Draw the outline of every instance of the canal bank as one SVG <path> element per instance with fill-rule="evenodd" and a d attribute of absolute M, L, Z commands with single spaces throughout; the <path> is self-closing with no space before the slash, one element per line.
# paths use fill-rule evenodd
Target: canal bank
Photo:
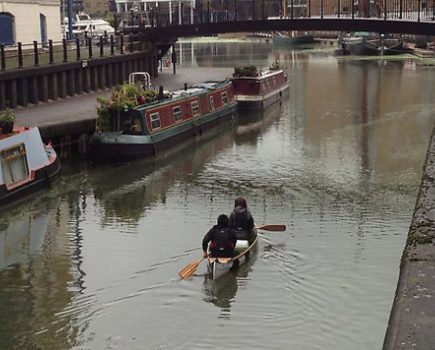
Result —
<path fill-rule="evenodd" d="M 89 138 L 95 130 L 95 124 L 97 116 L 96 103 L 97 96 L 109 96 L 113 89 L 105 89 L 97 92 L 71 97 L 50 102 L 33 105 L 15 110 L 16 116 L 16 125 L 38 126 L 44 141 L 52 141 L 63 157 L 67 156 L 73 147 L 77 153 L 82 154 L 86 153 L 86 145 Z M 192 85 L 198 83 L 208 80 L 223 80 L 232 75 L 232 69 L 226 68 L 209 68 L 206 75 L 200 70 L 193 68 L 184 68 L 173 74 L 172 69 L 167 69 L 160 71 L 158 77 L 152 79 L 152 85 L 156 87 L 162 86 L 166 89 L 171 90 L 183 88 L 184 84 Z"/>
<path fill-rule="evenodd" d="M 422 180 L 404 251 L 401 259 L 399 279 L 383 347 L 384 350 L 401 349 L 435 349 L 435 334 L 434 330 L 435 322 L 435 249 L 434 245 L 435 241 L 435 130 L 434 128 L 427 153 Z"/>

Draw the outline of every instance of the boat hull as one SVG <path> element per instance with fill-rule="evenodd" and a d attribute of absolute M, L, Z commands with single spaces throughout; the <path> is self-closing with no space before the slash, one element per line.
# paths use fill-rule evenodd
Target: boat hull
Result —
<path fill-rule="evenodd" d="M 158 137 L 151 135 L 124 135 L 118 132 L 93 135 L 90 141 L 88 154 L 93 162 L 100 163 L 109 163 L 124 162 L 151 157 L 155 157 L 163 152 L 183 143 L 198 140 L 206 136 L 208 132 L 221 126 L 233 123 L 237 117 L 237 104 L 234 104 L 226 109 L 218 112 L 214 115 L 200 120 L 194 120 L 181 126 L 177 126 Z"/>
<path fill-rule="evenodd" d="M 44 168 L 35 171 L 35 178 L 19 187 L 12 190 L 8 190 L 4 184 L 0 186 L 0 206 L 2 207 L 16 202 L 49 186 L 54 181 L 61 169 L 60 161 L 56 158 L 53 163 Z"/>
<path fill-rule="evenodd" d="M 235 122 L 237 115 L 237 103 L 232 85 L 228 80 L 224 82 L 212 82 L 194 86 L 188 89 L 175 91 L 167 98 L 139 106 L 116 113 L 112 116 L 118 126 L 111 131 L 97 132 L 90 139 L 88 150 L 89 159 L 97 163 L 104 163 L 123 162 L 160 155 L 170 149 L 205 138 L 209 131 Z M 136 129 L 120 130 L 121 120 L 134 120 Z"/>
<path fill-rule="evenodd" d="M 28 169 L 28 176 L 19 182 L 7 184 L 7 180 L 0 183 L 0 206 L 4 207 L 11 204 L 16 204 L 17 201 L 26 197 L 44 188 L 49 186 L 59 173 L 61 168 L 60 162 L 56 153 L 51 145 L 44 146 L 38 130 L 35 127 L 34 130 L 22 132 L 22 135 L 18 136 L 15 142 L 11 136 L 11 139 L 5 147 L 0 149 L 0 152 L 24 145 L 26 151 L 20 156 L 26 161 Z M 5 175 L 4 169 L 0 169 L 0 174 Z M 28 139 L 25 135 L 29 135 Z"/>
<path fill-rule="evenodd" d="M 275 103 L 283 100 L 283 98 L 287 97 L 289 93 L 289 83 L 280 88 L 266 95 L 255 96 L 245 95 L 237 95 L 237 99 L 239 106 L 239 110 L 260 110 L 268 107 Z"/>
<path fill-rule="evenodd" d="M 236 246 L 235 257 L 231 258 L 218 258 L 208 257 L 208 265 L 207 269 L 212 279 L 215 280 L 226 274 L 249 261 L 253 254 L 255 254 L 258 240 L 258 235 L 256 231 L 255 238 L 250 245 L 247 240 L 238 240 Z"/>
<path fill-rule="evenodd" d="M 279 35 L 274 35 L 273 38 L 273 44 L 278 45 L 299 45 L 308 44 L 312 44 L 316 43 L 314 35 L 298 35 L 291 37 L 293 36 Z"/>
<path fill-rule="evenodd" d="M 289 89 L 289 85 L 286 74 L 281 70 L 271 70 L 260 72 L 257 71 L 256 67 L 247 67 L 241 70 L 236 70 L 232 79 L 237 101 L 239 106 L 239 110 L 260 110 L 269 106 L 281 100 L 288 95 Z"/>
<path fill-rule="evenodd" d="M 348 38 L 343 38 L 341 43 L 343 54 L 354 55 L 365 55 L 369 56 L 384 55 L 396 55 L 405 53 L 410 51 L 406 48 L 405 48 L 403 40 L 399 38 L 388 38 L 382 39 L 376 38 L 354 37 L 350 37 Z"/>

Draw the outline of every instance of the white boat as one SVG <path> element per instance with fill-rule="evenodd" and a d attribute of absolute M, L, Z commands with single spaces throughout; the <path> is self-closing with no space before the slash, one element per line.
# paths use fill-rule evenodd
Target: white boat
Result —
<path fill-rule="evenodd" d="M 0 132 L 0 207 L 9 204 L 50 184 L 51 180 L 60 172 L 60 163 L 57 155 L 54 149 L 50 144 L 46 145 L 43 142 L 38 128 L 19 127 L 15 127 L 12 132 L 4 133 Z"/>
<path fill-rule="evenodd" d="M 248 240 L 237 240 L 234 257 L 208 257 L 208 271 L 210 274 L 212 279 L 215 280 L 239 266 L 247 262 L 251 256 L 255 253 L 255 249 L 258 241 L 258 235 L 256 229 L 255 232 L 254 239 L 250 245 Z"/>
<path fill-rule="evenodd" d="M 76 14 L 76 19 L 72 25 L 72 31 L 75 37 L 84 38 L 86 33 L 87 37 L 93 38 L 97 38 L 101 36 L 109 36 L 115 34 L 115 29 L 106 21 L 102 19 L 92 19 L 89 15 L 84 13 Z M 68 26 L 68 18 L 64 18 L 64 25 L 66 35 L 69 31 Z"/>

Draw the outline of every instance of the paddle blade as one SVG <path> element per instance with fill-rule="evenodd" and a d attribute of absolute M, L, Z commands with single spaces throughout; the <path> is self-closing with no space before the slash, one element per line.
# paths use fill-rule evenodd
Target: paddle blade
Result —
<path fill-rule="evenodd" d="M 256 228 L 260 230 L 273 231 L 277 232 L 281 232 L 286 230 L 286 225 L 276 224 L 268 224 L 270 225 L 265 225 L 257 227 Z"/>
<path fill-rule="evenodd" d="M 204 259 L 203 257 L 196 261 L 189 264 L 179 272 L 179 276 L 183 279 L 185 279 L 191 276 L 196 270 L 199 265 Z"/>

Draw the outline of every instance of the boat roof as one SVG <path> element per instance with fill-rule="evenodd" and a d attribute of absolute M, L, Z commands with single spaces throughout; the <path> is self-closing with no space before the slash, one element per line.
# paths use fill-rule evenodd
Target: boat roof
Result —
<path fill-rule="evenodd" d="M 31 129 L 36 128 L 34 127 L 24 126 L 20 126 L 14 125 L 14 127 L 12 133 L 5 134 L 1 133 L 0 134 L 0 140 L 3 140 L 12 137 L 16 135 L 30 130 Z"/>
<path fill-rule="evenodd" d="M 279 69 L 277 70 L 268 69 L 264 70 L 260 70 L 255 76 L 244 75 L 240 75 L 232 78 L 232 80 L 243 79 L 259 79 L 264 78 L 270 76 L 279 74 L 283 72 L 283 70 Z"/>
<path fill-rule="evenodd" d="M 175 98 L 179 98 L 184 97 L 190 95 L 196 95 L 200 94 L 205 93 L 208 91 L 214 90 L 218 88 L 228 82 L 229 81 L 208 81 L 210 82 L 199 83 L 201 84 L 196 84 L 190 87 L 187 87 L 187 89 L 181 89 L 172 91 L 170 95 L 170 98 L 174 99 Z"/>
<path fill-rule="evenodd" d="M 211 81 L 193 85 L 185 89 L 181 89 L 175 90 L 169 92 L 165 91 L 165 97 L 162 99 L 154 101 L 141 105 L 135 107 L 134 109 L 146 109 L 150 107 L 154 107 L 160 104 L 169 102 L 184 98 L 187 96 L 197 96 L 219 88 L 224 86 L 229 83 L 229 80 L 222 81 Z"/>

